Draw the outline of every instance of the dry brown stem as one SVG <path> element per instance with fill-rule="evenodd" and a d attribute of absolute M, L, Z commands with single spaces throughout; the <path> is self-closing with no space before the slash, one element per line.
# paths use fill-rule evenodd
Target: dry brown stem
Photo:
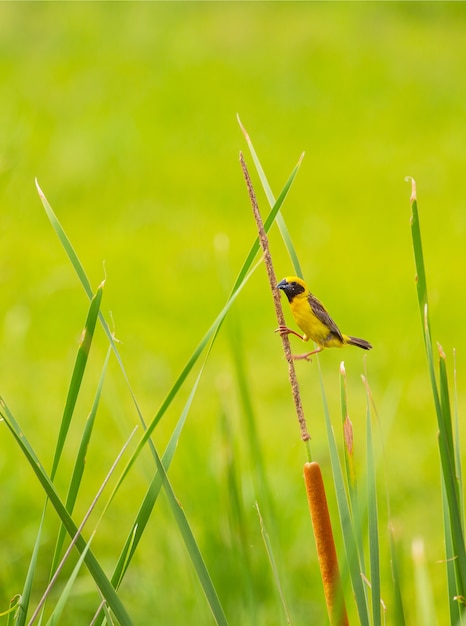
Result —
<path fill-rule="evenodd" d="M 286 325 L 281 303 L 279 290 L 276 288 L 277 282 L 267 237 L 253 187 L 245 161 L 242 153 L 240 153 L 240 161 L 247 187 L 252 208 L 258 231 L 260 244 L 263 252 L 265 265 L 270 286 L 272 292 L 275 310 L 279 327 Z M 305 442 L 310 440 L 310 436 L 308 432 L 303 408 L 293 359 L 288 335 L 282 334 L 282 341 L 285 354 L 288 365 L 288 370 L 290 383 L 297 416 L 301 433 L 301 439 Z"/>

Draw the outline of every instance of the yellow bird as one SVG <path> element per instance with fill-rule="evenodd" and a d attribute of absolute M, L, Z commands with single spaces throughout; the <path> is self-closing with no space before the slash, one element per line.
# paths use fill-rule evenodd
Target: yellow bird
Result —
<path fill-rule="evenodd" d="M 294 359 L 308 359 L 311 355 L 319 352 L 328 347 L 342 347 L 348 345 L 353 345 L 369 351 L 373 347 L 370 343 L 362 339 L 342 334 L 337 326 L 328 313 L 323 305 L 309 290 L 303 280 L 298 277 L 290 276 L 278 283 L 277 288 L 283 291 L 287 296 L 293 316 L 299 328 L 303 331 L 303 336 L 285 326 L 281 326 L 274 331 L 282 334 L 293 334 L 305 341 L 312 340 L 318 345 L 317 349 L 307 353 L 293 356 Z"/>

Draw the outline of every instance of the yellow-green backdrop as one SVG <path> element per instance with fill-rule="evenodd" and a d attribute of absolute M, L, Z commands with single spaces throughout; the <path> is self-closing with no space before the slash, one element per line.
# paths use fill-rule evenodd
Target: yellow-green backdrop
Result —
<path fill-rule="evenodd" d="M 72 241 L 94 287 L 106 276 L 103 310 L 108 318 L 111 311 L 122 356 L 134 391 L 148 421 L 221 307 L 256 234 L 237 156 L 244 150 L 264 215 L 268 207 L 235 117 L 238 113 L 251 136 L 275 194 L 280 191 L 303 150 L 307 154 L 283 210 L 308 283 L 345 332 L 369 339 L 374 347 L 365 364 L 378 411 L 384 450 L 380 457 L 381 494 L 387 483 L 393 524 L 405 549 L 406 585 L 413 584 L 409 554 L 412 538 L 423 536 L 440 620 L 446 620 L 441 510 L 436 432 L 417 307 L 409 223 L 409 174 L 417 180 L 434 338 L 441 342 L 449 357 L 457 349 L 459 411 L 465 415 L 466 365 L 464 247 L 466 232 L 466 79 L 466 6 L 462 3 L 271 2 L 49 3 L 2 3 L 0 11 L 0 389 L 43 462 L 49 468 L 88 301 L 45 216 L 33 182 L 39 182 Z M 182 501 L 231 624 L 281 624 L 283 619 L 253 506 L 257 496 L 228 337 L 232 325 L 225 324 L 209 360 L 170 473 L 177 496 Z M 302 482 L 302 464 L 306 459 L 294 415 L 264 267 L 259 267 L 234 306 L 268 482 L 275 504 L 280 571 L 294 623 L 325 623 L 326 616 Z M 163 496 L 120 594 L 137 624 L 210 623 L 210 614 Z M 0 428 L 0 477 L 3 503 L 0 509 L 0 610 L 23 585 L 45 498 L 6 428 Z M 76 518 L 82 516 L 110 465 L 138 418 L 117 365 L 112 361 Z M 339 422 L 339 363 L 345 359 L 358 462 L 364 468 L 364 356 L 358 349 L 324 351 L 320 361 L 334 421 Z M 94 548 L 110 571 L 153 470 L 149 455 L 134 470 L 132 478 L 104 518 Z M 330 492 L 332 488 L 316 361 L 297 364 L 315 457 L 322 463 Z M 62 494 L 84 420 L 89 410 L 107 345 L 99 330 L 63 463 Z M 247 534 L 249 579 L 236 561 L 228 473 L 231 453 L 234 457 Z M 96 599 L 92 581 L 83 574 L 78 580 L 65 623 L 88 624 Z M 46 581 L 57 522 L 50 512 L 37 577 L 37 598 Z M 191 378 L 154 435 L 162 450 L 195 378 Z M 269 237 L 279 278 L 293 270 L 275 227 Z"/>

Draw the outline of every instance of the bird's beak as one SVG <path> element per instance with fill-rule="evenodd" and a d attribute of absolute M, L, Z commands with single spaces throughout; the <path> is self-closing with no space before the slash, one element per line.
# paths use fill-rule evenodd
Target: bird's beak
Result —
<path fill-rule="evenodd" d="M 287 279 L 284 279 L 278 283 L 277 286 L 278 289 L 285 289 L 288 284 L 289 283 L 285 280 Z"/>

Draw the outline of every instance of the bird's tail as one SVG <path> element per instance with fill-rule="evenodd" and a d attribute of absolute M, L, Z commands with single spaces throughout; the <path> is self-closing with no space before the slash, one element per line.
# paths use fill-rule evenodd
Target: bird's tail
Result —
<path fill-rule="evenodd" d="M 372 345 L 367 341 L 366 340 L 350 336 L 345 336 L 345 343 L 348 343 L 349 345 L 353 345 L 363 349 L 368 350 L 372 349 Z"/>

